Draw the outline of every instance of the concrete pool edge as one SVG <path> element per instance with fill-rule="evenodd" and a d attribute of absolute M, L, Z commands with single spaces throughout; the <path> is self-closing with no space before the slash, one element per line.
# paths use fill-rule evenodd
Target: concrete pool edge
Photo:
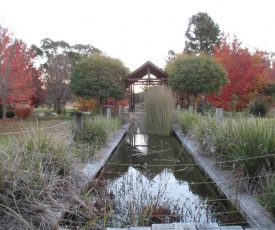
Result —
<path fill-rule="evenodd" d="M 183 147 L 187 150 L 188 154 L 192 157 L 196 164 L 215 182 L 217 186 L 232 203 L 243 216 L 252 228 L 267 230 L 268 229 L 275 229 L 275 223 L 270 219 L 272 218 L 268 212 L 258 203 L 256 199 L 251 196 L 247 193 L 238 193 L 234 188 L 230 182 L 233 178 L 230 178 L 229 174 L 224 171 L 220 171 L 213 160 L 204 156 L 200 154 L 195 142 L 186 135 L 182 133 L 178 125 L 173 125 L 173 131 L 180 141 Z"/>
<path fill-rule="evenodd" d="M 97 157 L 90 162 L 86 164 L 84 168 L 81 170 L 87 178 L 88 181 L 92 180 L 106 163 L 109 159 L 112 154 L 118 146 L 121 141 L 128 130 L 130 125 L 126 124 L 121 127 L 121 129 L 113 133 L 108 139 L 103 147 L 99 149 L 96 153 Z"/>

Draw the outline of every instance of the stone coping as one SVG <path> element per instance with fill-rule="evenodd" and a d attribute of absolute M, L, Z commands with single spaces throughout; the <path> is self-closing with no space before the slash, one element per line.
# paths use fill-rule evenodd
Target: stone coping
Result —
<path fill-rule="evenodd" d="M 106 142 L 106 144 L 96 152 L 94 157 L 92 161 L 88 162 L 82 170 L 81 170 L 87 178 L 87 180 L 92 180 L 100 170 L 107 162 L 114 151 L 115 150 L 127 131 L 128 131 L 130 125 L 128 124 L 124 124 L 121 129 L 115 132 L 110 136 Z"/>

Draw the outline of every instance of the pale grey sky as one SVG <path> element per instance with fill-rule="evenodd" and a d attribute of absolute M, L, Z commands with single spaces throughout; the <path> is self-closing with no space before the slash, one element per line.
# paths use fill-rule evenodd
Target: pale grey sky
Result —
<path fill-rule="evenodd" d="M 193 15 L 202 12 L 207 12 L 212 19 L 218 24 L 221 30 L 231 35 L 235 34 L 243 43 L 246 47 L 275 52 L 275 0 L 269 0 L 145 0 L 0 0 L 0 23 L 10 29 L 16 37 L 23 39 L 28 45 L 35 44 L 39 46 L 41 40 L 48 37 L 55 41 L 63 40 L 73 45 L 77 43 L 93 45 L 112 57 L 121 59 L 128 68 L 132 71 L 149 60 L 162 69 L 165 65 L 165 60 L 169 49 L 179 52 L 183 51 L 185 40 L 185 32 L 187 28 L 189 18 Z"/>

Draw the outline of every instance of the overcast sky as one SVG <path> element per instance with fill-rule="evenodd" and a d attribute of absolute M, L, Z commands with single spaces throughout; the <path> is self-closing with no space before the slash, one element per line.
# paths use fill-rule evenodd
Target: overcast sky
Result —
<path fill-rule="evenodd" d="M 73 45 L 78 43 L 83 44 L 90 44 L 98 48 L 111 57 L 118 58 L 132 71 L 149 60 L 159 67 L 164 68 L 169 49 L 179 52 L 183 51 L 185 40 L 185 32 L 187 28 L 189 18 L 193 15 L 202 12 L 207 12 L 212 19 L 219 25 L 221 31 L 237 36 L 246 47 L 275 52 L 275 0 L 149 0 L 0 0 L 0 23 L 10 29 L 17 38 L 22 38 L 28 45 L 35 44 L 40 47 L 40 41 L 45 38 L 50 38 L 55 41 L 63 40 Z"/>

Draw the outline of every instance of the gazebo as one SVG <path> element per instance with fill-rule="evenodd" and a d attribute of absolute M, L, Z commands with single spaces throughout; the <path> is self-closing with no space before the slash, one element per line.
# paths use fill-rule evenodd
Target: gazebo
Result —
<path fill-rule="evenodd" d="M 130 111 L 133 111 L 135 107 L 135 86 L 157 85 L 164 84 L 166 85 L 168 80 L 168 74 L 164 71 L 156 66 L 156 65 L 149 61 L 148 61 L 131 73 L 124 79 L 126 86 L 129 91 L 130 99 L 129 98 Z"/>

